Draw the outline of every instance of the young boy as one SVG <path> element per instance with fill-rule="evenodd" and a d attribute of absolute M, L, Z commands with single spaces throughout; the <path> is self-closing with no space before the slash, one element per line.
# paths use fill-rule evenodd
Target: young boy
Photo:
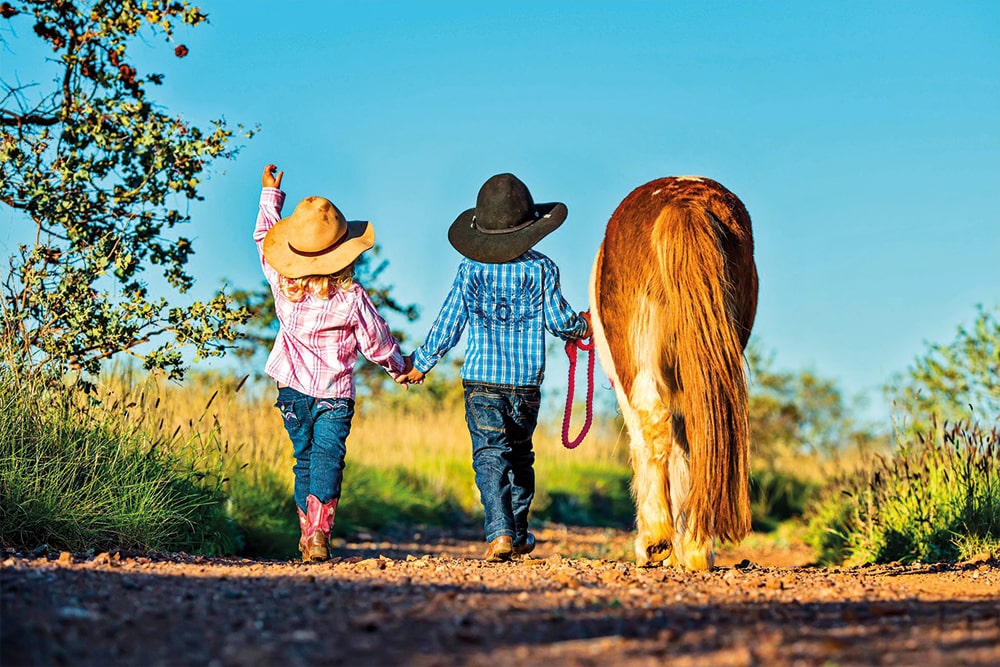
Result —
<path fill-rule="evenodd" d="M 545 359 L 544 330 L 566 340 L 590 337 L 589 317 L 574 312 L 561 294 L 558 267 L 547 257 L 531 247 L 563 223 L 568 211 L 563 203 L 535 204 L 526 186 L 511 173 L 492 176 L 479 190 L 476 207 L 461 213 L 449 229 L 449 241 L 463 256 L 454 283 L 423 345 L 413 353 L 413 369 L 398 380 L 420 383 L 425 375 L 459 340 L 467 324 L 471 332 L 461 374 L 465 391 L 466 416 L 473 447 L 473 467 L 485 514 L 486 561 L 504 561 L 533 551 L 535 536 L 528 531 L 527 516 L 535 492 L 533 436 L 537 421 Z"/>

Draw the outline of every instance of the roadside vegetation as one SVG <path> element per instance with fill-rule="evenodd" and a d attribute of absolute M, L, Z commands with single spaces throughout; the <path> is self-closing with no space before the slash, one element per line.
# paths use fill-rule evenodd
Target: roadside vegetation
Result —
<path fill-rule="evenodd" d="M 298 529 L 293 501 L 290 446 L 274 409 L 271 385 L 238 373 L 192 372 L 180 383 L 124 363 L 107 366 L 92 387 L 55 382 L 43 374 L 22 374 L 7 357 L 0 396 L 0 529 L 5 545 L 31 549 L 43 544 L 66 550 L 148 549 L 281 558 L 294 556 Z M 754 529 L 761 533 L 799 534 L 814 547 L 819 562 L 827 564 L 951 560 L 997 549 L 1000 532 L 1000 447 L 996 430 L 973 418 L 932 426 L 924 435 L 900 424 L 892 445 L 873 428 L 848 420 L 853 412 L 834 385 L 807 373 L 776 373 L 754 346 L 750 353 L 754 440 L 752 490 Z M 405 526 L 475 524 L 482 519 L 471 467 L 460 385 L 454 369 L 445 368 L 412 390 L 365 384 L 348 445 L 348 466 L 334 533 L 341 536 Z M 633 520 L 627 438 L 618 416 L 604 414 L 581 447 L 570 451 L 561 446 L 559 414 L 549 414 L 536 434 L 538 492 L 533 508 L 533 521 L 631 528 Z"/>
<path fill-rule="evenodd" d="M 869 465 L 827 485 L 812 509 L 807 533 L 821 563 L 857 565 L 892 562 L 953 562 L 1000 549 L 1000 433 L 995 426 L 988 430 L 972 420 L 964 420 L 910 440 L 901 440 L 891 455 L 875 457 Z"/>
<path fill-rule="evenodd" d="M 273 409 L 273 389 L 268 383 L 234 373 L 192 372 L 180 383 L 127 364 L 109 365 L 92 388 L 23 380 L 4 382 L 3 448 L 0 464 L 2 487 L 0 526 L 5 543 L 30 548 L 43 544 L 76 551 L 117 547 L 226 553 L 282 558 L 295 555 L 298 526 L 292 497 L 292 461 L 286 435 Z M 365 384 L 350 438 L 343 499 L 338 511 L 335 534 L 380 531 L 393 526 L 475 524 L 482 518 L 473 477 L 460 383 L 454 368 L 445 368 L 412 390 Z M 536 432 L 537 491 L 532 520 L 626 528 L 633 526 L 627 435 L 615 414 L 599 417 L 583 445 L 571 451 L 561 446 L 559 414 L 550 414 Z M 783 453 L 753 473 L 754 527 L 765 532 L 799 516 L 821 479 L 823 466 L 815 454 L 804 454 L 793 462 Z M 795 399 L 789 389 L 759 404 L 769 409 Z M 784 381 L 764 368 L 757 373 L 775 387 L 784 387 Z M 795 433 L 772 434 L 769 441 L 774 448 Z M 803 474 L 791 472 L 809 460 Z M 128 511 L 109 509 L 119 505 L 135 509 Z"/>
<path fill-rule="evenodd" d="M 896 401 L 897 419 L 894 448 L 867 461 L 860 469 L 835 475 L 812 504 L 808 516 L 807 536 L 821 563 L 862 565 L 867 563 L 956 561 L 981 554 L 1000 553 L 1000 320 L 1000 308 L 979 308 L 972 326 L 960 326 L 952 343 L 931 345 L 904 375 L 897 377 L 885 390 Z"/>
<path fill-rule="evenodd" d="M 239 545 L 239 530 L 227 511 L 221 461 L 212 451 L 211 434 L 183 438 L 146 428 L 136 419 L 138 406 L 115 401 L 107 403 L 91 402 L 88 395 L 31 376 L 17 375 L 6 365 L 0 367 L 0 533 L 5 544 L 36 547 L 43 544 L 76 551 L 106 551 L 113 548 L 198 552 L 212 554 L 232 553 Z"/>

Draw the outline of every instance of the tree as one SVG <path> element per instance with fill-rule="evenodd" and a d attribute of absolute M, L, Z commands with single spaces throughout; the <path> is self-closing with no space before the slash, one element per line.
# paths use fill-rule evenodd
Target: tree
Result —
<path fill-rule="evenodd" d="M 1000 306 L 988 310 L 981 305 L 970 329 L 959 325 L 955 340 L 948 344 L 929 344 L 927 350 L 904 374 L 896 376 L 885 388 L 887 397 L 892 399 L 905 420 L 904 431 L 929 434 L 936 429 L 943 430 L 945 421 L 953 423 L 969 418 L 970 407 L 975 417 L 988 423 L 1000 423 Z"/>
<path fill-rule="evenodd" d="M 782 460 L 793 465 L 805 455 L 835 461 L 840 454 L 851 449 L 872 447 L 880 437 L 868 426 L 858 423 L 854 415 L 862 406 L 848 404 L 834 381 L 819 377 L 809 371 L 801 371 L 797 374 L 773 371 L 773 358 L 766 358 L 754 338 L 746 350 L 750 384 L 750 416 L 754 454 L 767 470 L 781 467 Z"/>
<path fill-rule="evenodd" d="M 237 356 L 249 361 L 267 353 L 272 347 L 278 328 L 272 292 L 267 282 L 263 282 L 258 290 L 235 290 L 232 295 L 235 303 L 250 314 L 249 323 L 242 329 L 236 350 Z M 371 251 L 362 254 L 355 263 L 355 278 L 367 291 L 376 307 L 383 316 L 401 316 L 408 322 L 413 322 L 419 315 L 419 310 L 415 304 L 402 305 L 392 295 L 392 286 L 381 283 L 381 275 L 388 265 L 388 260 L 379 260 L 381 249 L 377 244 Z M 357 385 L 370 396 L 381 393 L 388 378 L 382 369 L 361 358 L 355 374 Z M 393 334 L 402 344 L 408 339 L 404 332 L 394 329 Z"/>
<path fill-rule="evenodd" d="M 223 120 L 213 121 L 207 132 L 165 112 L 146 93 L 164 80 L 162 74 L 139 74 L 129 57 L 129 44 L 156 36 L 172 42 L 176 27 L 195 27 L 208 19 L 200 9 L 185 2 L 164 0 L 25 0 L 0 4 L 0 16 L 8 22 L 7 34 L 33 33 L 55 52 L 49 63 L 58 75 L 49 87 L 19 84 L 16 72 L 4 74 L 0 114 L 0 201 L 28 224 L 34 243 L 21 245 L 9 260 L 10 271 L 2 287 L 0 326 L 9 362 L 35 369 L 98 371 L 101 361 L 123 351 L 140 358 L 147 369 L 164 369 L 174 378 L 183 373 L 182 349 L 194 348 L 196 358 L 222 355 L 247 316 L 221 291 L 207 302 L 175 307 L 164 298 L 152 298 L 142 272 L 155 265 L 171 289 L 183 295 L 195 282 L 185 267 L 193 250 L 190 240 L 173 232 L 189 219 L 187 203 L 197 199 L 204 169 L 216 158 L 232 158 L 237 150 L 230 146 L 234 133 Z M 174 54 L 181 59 L 189 53 L 185 45 L 175 45 Z M 254 133 L 239 126 L 234 130 L 249 138 Z M 1 49 L 17 50 L 2 37 Z"/>

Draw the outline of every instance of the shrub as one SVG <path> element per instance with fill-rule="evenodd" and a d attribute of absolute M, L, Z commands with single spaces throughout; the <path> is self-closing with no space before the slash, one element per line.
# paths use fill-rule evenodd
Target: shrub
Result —
<path fill-rule="evenodd" d="M 892 457 L 875 457 L 870 466 L 827 487 L 811 511 L 807 538 L 816 550 L 822 563 L 858 565 L 868 563 L 957 561 L 981 551 L 1000 547 L 1000 436 L 996 427 L 988 431 L 973 421 L 968 420 L 938 429 L 933 425 L 931 432 L 941 435 L 928 437 L 920 436 L 902 443 Z"/>
<path fill-rule="evenodd" d="M 765 468 L 759 471 L 752 471 L 750 477 L 750 493 L 752 520 L 752 526 L 755 531 L 768 532 L 775 530 L 779 524 L 785 521 L 802 517 L 810 500 L 817 492 L 818 484 L 785 472 Z"/>
<path fill-rule="evenodd" d="M 953 341 L 949 343 L 928 345 L 926 352 L 913 363 L 904 374 L 894 377 L 890 385 L 885 388 L 887 396 L 900 413 L 907 417 L 909 433 L 925 433 L 930 429 L 929 416 L 936 415 L 939 422 L 947 421 L 956 422 L 962 419 L 968 406 L 973 406 L 980 418 L 989 423 L 1000 423 L 1000 376 L 997 372 L 1000 361 L 1000 305 L 989 308 L 979 305 L 977 317 L 970 326 L 960 326 Z"/>

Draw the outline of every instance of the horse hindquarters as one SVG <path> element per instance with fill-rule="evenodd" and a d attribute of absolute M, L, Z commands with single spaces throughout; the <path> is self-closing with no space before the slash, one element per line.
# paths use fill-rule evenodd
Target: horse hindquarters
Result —
<path fill-rule="evenodd" d="M 636 556 L 640 565 L 665 559 L 694 570 L 712 567 L 714 537 L 738 541 L 750 530 L 747 473 L 748 430 L 746 388 L 741 352 L 751 325 L 756 302 L 756 274 L 753 264 L 749 217 L 738 200 L 721 186 L 709 180 L 661 179 L 634 190 L 613 214 L 592 274 L 591 297 L 595 339 L 602 362 L 612 379 L 630 435 L 637 519 Z"/>

